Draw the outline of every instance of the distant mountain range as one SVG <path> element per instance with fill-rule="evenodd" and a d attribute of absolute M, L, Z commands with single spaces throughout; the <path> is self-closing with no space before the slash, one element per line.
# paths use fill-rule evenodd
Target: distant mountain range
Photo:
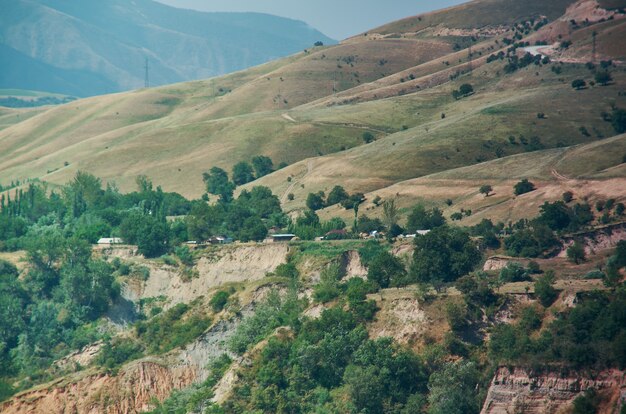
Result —
<path fill-rule="evenodd" d="M 0 0 L 0 59 L 4 64 L 0 67 L 0 88 L 14 88 L 46 91 L 73 95 L 81 97 L 122 91 L 143 87 L 145 78 L 145 60 L 148 59 L 150 84 L 155 86 L 182 81 L 205 78 L 239 70 L 291 54 L 311 46 L 316 42 L 331 43 L 335 42 L 303 22 L 259 13 L 209 13 L 178 9 L 149 0 L 94 0 L 88 1 L 66 0 Z"/>

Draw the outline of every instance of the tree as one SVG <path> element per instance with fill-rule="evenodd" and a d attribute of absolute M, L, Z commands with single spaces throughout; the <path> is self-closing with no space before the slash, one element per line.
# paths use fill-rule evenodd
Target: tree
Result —
<path fill-rule="evenodd" d="M 197 241 L 204 241 L 209 240 L 212 236 L 216 234 L 224 218 L 224 210 L 220 205 L 210 206 L 203 202 L 194 203 L 194 204 L 189 215 L 185 219 L 187 227 L 187 232 L 190 239 Z"/>
<path fill-rule="evenodd" d="M 354 210 L 358 210 L 358 206 L 365 201 L 365 198 L 363 193 L 356 193 L 351 195 L 340 203 L 343 208 L 347 210 L 353 209 Z"/>
<path fill-rule="evenodd" d="M 485 195 L 485 197 L 488 197 L 493 190 L 492 186 L 490 185 L 482 185 L 479 190 L 480 193 Z"/>
<path fill-rule="evenodd" d="M 553 271 L 547 271 L 544 275 L 540 276 L 535 283 L 535 293 L 540 303 L 545 307 L 550 306 L 558 296 L 558 292 L 556 290 L 553 285 L 555 279 L 555 275 Z"/>
<path fill-rule="evenodd" d="M 479 401 L 476 388 L 480 378 L 480 374 L 473 362 L 465 361 L 459 361 L 455 363 L 450 362 L 444 365 L 442 369 L 434 372 L 431 375 L 428 383 L 429 393 L 428 399 L 430 406 L 428 412 L 430 414 L 478 414 L 479 410 Z"/>
<path fill-rule="evenodd" d="M 148 258 L 158 257 L 164 254 L 169 248 L 169 228 L 166 222 L 148 215 L 142 217 L 137 236 L 137 242 L 138 252 Z"/>
<path fill-rule="evenodd" d="M 540 208 L 540 214 L 538 221 L 546 225 L 553 230 L 562 230 L 569 226 L 571 222 L 570 210 L 563 201 L 557 201 L 553 203 L 545 202 Z"/>
<path fill-rule="evenodd" d="M 375 137 L 371 132 L 367 131 L 363 133 L 362 138 L 365 143 L 368 144 L 374 141 L 375 139 Z"/>
<path fill-rule="evenodd" d="M 248 218 L 244 221 L 243 226 L 240 230 L 238 234 L 239 240 L 243 242 L 254 241 L 261 241 L 265 239 L 268 233 L 268 230 L 259 216 L 253 216 Z"/>
<path fill-rule="evenodd" d="M 342 186 L 335 186 L 328 195 L 326 202 L 326 206 L 331 206 L 340 203 L 349 198 L 348 194 Z"/>
<path fill-rule="evenodd" d="M 203 179 L 206 184 L 207 192 L 219 196 L 222 202 L 228 202 L 232 201 L 235 185 L 229 181 L 228 174 L 222 169 L 218 167 L 212 167 L 209 173 L 203 173 Z"/>
<path fill-rule="evenodd" d="M 400 214 L 397 205 L 396 207 L 395 199 L 386 200 L 383 204 L 383 223 L 388 230 L 392 229 L 398 222 Z"/>
<path fill-rule="evenodd" d="M 599 84 L 605 86 L 613 80 L 612 76 L 611 76 L 610 72 L 606 71 L 600 71 L 595 73 L 595 81 Z"/>
<path fill-rule="evenodd" d="M 256 174 L 257 179 L 269 174 L 273 171 L 273 162 L 269 157 L 265 156 L 255 156 L 252 160 L 252 164 Z"/>
<path fill-rule="evenodd" d="M 371 218 L 366 215 L 361 215 L 363 216 L 358 217 L 357 224 L 357 231 L 361 233 L 370 233 L 374 231 L 379 231 L 383 229 L 383 224 L 380 219 L 376 218 Z"/>
<path fill-rule="evenodd" d="M 578 265 L 580 262 L 584 262 L 586 257 L 584 245 L 576 241 L 567 249 L 567 255 L 568 259 Z"/>
<path fill-rule="evenodd" d="M 320 193 L 311 193 L 307 196 L 306 205 L 309 209 L 315 211 L 319 210 L 323 208 L 325 204 L 323 197 L 323 192 L 318 192 Z"/>
<path fill-rule="evenodd" d="M 577 90 L 580 90 L 586 87 L 586 83 L 584 80 L 580 79 L 574 79 L 576 80 L 572 81 L 571 86 Z"/>
<path fill-rule="evenodd" d="M 424 206 L 418 203 L 412 210 L 408 217 L 407 224 L 407 232 L 414 233 L 418 230 L 428 230 L 445 225 L 445 219 L 442 212 L 437 207 L 427 211 Z"/>
<path fill-rule="evenodd" d="M 153 184 L 151 180 L 145 175 L 141 175 L 137 176 L 135 181 L 139 192 L 142 193 L 149 193 L 153 191 Z"/>
<path fill-rule="evenodd" d="M 387 252 L 383 251 L 374 258 L 369 267 L 367 277 L 369 281 L 377 283 L 382 288 L 387 288 L 392 285 L 399 286 L 398 282 L 402 282 L 406 276 L 406 271 L 403 264 L 398 258 Z"/>
<path fill-rule="evenodd" d="M 254 212 L 254 213 L 262 218 L 267 219 L 276 214 L 283 214 L 280 205 L 280 200 L 272 192 L 270 188 L 263 186 L 255 186 L 249 193 L 246 189 L 242 192 L 237 200 L 237 204 L 246 208 Z"/>
<path fill-rule="evenodd" d="M 523 179 L 514 186 L 514 194 L 518 196 L 535 190 L 535 188 L 534 184 L 527 179 Z"/>
<path fill-rule="evenodd" d="M 467 84 L 462 84 L 459 89 L 459 93 L 463 96 L 466 96 L 474 92 L 473 86 L 470 84 L 469 84 L 465 83 Z"/>
<path fill-rule="evenodd" d="M 70 309 L 74 317 L 83 320 L 89 321 L 94 320 L 107 311 L 112 301 L 119 293 L 119 286 L 115 281 L 113 274 L 113 270 L 109 264 L 103 261 L 99 260 L 87 263 L 64 267 L 61 280 L 61 287 L 66 299 L 66 303 L 71 304 Z"/>
<path fill-rule="evenodd" d="M 610 117 L 612 125 L 617 134 L 621 134 L 626 132 L 626 110 L 619 108 L 614 108 Z"/>
<path fill-rule="evenodd" d="M 234 184 L 238 186 L 246 184 L 250 182 L 254 181 L 255 177 L 254 176 L 254 171 L 252 167 L 249 163 L 243 161 L 234 165 L 232 173 L 232 180 Z"/>
<path fill-rule="evenodd" d="M 442 226 L 434 229 L 426 235 L 418 236 L 415 240 L 415 247 L 410 274 L 412 280 L 419 282 L 451 282 L 468 273 L 480 262 L 481 254 L 466 232 L 461 229 Z"/>

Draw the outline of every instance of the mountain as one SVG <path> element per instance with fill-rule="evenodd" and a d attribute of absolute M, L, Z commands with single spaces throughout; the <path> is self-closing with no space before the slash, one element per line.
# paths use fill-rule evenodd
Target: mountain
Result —
<path fill-rule="evenodd" d="M 79 2 L 64 0 L 1 0 L 3 12 L 0 16 L 0 53 L 3 62 L 12 62 L 0 69 L 0 88 L 18 88 L 84 96 L 116 92 L 143 87 L 145 79 L 145 59 L 148 59 L 150 85 L 161 85 L 219 75 L 243 69 L 294 53 L 311 46 L 316 42 L 333 43 L 331 39 L 302 22 L 269 15 L 253 13 L 207 13 L 173 8 L 150 0 L 137 0 L 133 1 L 113 0 Z"/>

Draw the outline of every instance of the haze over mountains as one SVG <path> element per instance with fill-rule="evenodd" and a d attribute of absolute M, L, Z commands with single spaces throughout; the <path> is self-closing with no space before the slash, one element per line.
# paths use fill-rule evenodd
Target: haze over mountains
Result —
<path fill-rule="evenodd" d="M 63 0 L 2 0 L 0 18 L 0 61 L 5 62 L 0 69 L 0 88 L 12 88 L 36 90 L 80 96 L 86 96 L 123 91 L 143 87 L 145 76 L 145 58 L 149 59 L 149 81 L 153 86 L 220 75 L 263 63 L 301 50 L 318 41 L 333 43 L 331 39 L 302 22 L 259 13 L 207 13 L 173 8 L 150 0 L 67 1 Z"/>

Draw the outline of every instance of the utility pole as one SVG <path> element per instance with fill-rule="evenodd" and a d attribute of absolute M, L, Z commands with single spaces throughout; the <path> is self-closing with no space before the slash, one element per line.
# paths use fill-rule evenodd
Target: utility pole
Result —
<path fill-rule="evenodd" d="M 594 30 L 592 34 L 593 43 L 592 44 L 592 62 L 595 63 L 596 63 L 596 42 L 597 32 Z"/>
<path fill-rule="evenodd" d="M 468 55 L 469 69 L 469 73 L 471 74 L 473 70 L 472 59 L 472 45 L 470 44 L 468 51 Z"/>
<path fill-rule="evenodd" d="M 149 62 L 148 58 L 145 58 L 145 88 L 149 88 Z"/>

